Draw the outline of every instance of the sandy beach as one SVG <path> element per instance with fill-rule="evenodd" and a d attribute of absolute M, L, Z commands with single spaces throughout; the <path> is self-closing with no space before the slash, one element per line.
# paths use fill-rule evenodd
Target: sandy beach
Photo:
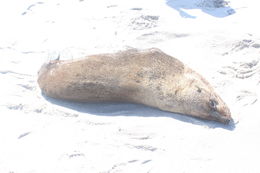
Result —
<path fill-rule="evenodd" d="M 0 2 L 0 113 L 0 173 L 105 173 L 170 173 L 174 172 L 227 173 L 233 172 L 240 173 L 260 173 L 259 163 L 260 145 L 260 26 L 257 21 L 260 14 L 258 1 L 250 0 L 246 1 L 238 0 L 223 1 L 219 0 L 114 0 L 45 0 L 41 1 L 29 0 L 12 0 Z M 180 60 L 198 72 L 208 80 L 230 108 L 234 122 L 227 125 L 162 111 L 141 105 L 120 103 L 73 103 L 51 99 L 43 96 L 37 83 L 37 73 L 42 64 L 59 57 L 63 60 L 80 58 L 92 54 L 115 52 L 132 48 L 143 49 L 155 47 Z"/>

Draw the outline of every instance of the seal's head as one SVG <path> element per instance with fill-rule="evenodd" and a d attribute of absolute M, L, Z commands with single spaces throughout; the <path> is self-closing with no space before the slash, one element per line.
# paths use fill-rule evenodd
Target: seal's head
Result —
<path fill-rule="evenodd" d="M 227 124 L 232 120 L 230 111 L 226 104 L 225 103 L 204 78 L 195 72 L 193 71 L 190 73 L 185 74 L 186 77 L 185 84 L 186 87 L 180 91 L 182 95 L 185 100 L 185 105 L 184 103 L 183 108 L 187 114 L 189 114 L 193 116 L 205 119 L 217 121 L 222 123 Z"/>

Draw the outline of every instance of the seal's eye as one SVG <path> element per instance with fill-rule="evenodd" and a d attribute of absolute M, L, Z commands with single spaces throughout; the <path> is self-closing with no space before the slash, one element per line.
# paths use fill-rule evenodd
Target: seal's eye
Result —
<path fill-rule="evenodd" d="M 217 107 L 216 107 L 218 103 L 216 103 L 218 102 L 212 99 L 211 100 L 210 98 L 209 103 L 210 108 L 214 110 L 215 112 L 217 109 Z"/>

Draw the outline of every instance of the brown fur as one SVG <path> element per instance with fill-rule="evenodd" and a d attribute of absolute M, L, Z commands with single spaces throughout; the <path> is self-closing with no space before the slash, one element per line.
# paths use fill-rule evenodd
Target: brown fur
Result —
<path fill-rule="evenodd" d="M 53 61 L 43 65 L 39 72 L 38 82 L 42 92 L 48 96 L 60 99 L 85 102 L 116 101 L 138 103 L 158 108 L 162 110 L 184 114 L 206 119 L 219 121 L 227 124 L 231 118 L 229 109 L 205 79 L 178 60 L 164 53 L 158 49 L 153 48 L 145 50 L 129 50 L 120 52 L 113 54 L 103 54 L 88 56 L 82 59 L 66 61 Z"/>

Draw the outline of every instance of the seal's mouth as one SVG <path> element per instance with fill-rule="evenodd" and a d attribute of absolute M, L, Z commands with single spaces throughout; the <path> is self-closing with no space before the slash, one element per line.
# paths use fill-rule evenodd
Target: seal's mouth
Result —
<path fill-rule="evenodd" d="M 211 115 L 215 120 L 225 124 L 229 124 L 230 122 L 231 120 L 232 122 L 232 118 L 228 116 L 224 116 L 218 112 L 217 111 L 213 111 L 212 110 Z"/>

